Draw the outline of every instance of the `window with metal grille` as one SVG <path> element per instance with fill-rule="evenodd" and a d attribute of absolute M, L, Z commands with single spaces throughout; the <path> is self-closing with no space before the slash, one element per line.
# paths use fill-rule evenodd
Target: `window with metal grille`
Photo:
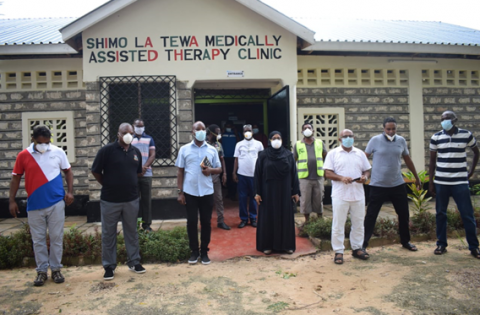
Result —
<path fill-rule="evenodd" d="M 144 122 L 146 128 L 145 133 L 153 137 L 156 148 L 156 158 L 153 165 L 160 166 L 173 166 L 177 156 L 178 148 L 176 114 L 176 85 L 175 76 L 150 76 L 146 77 L 100 77 L 101 121 L 101 133 L 103 145 L 117 140 L 117 134 L 119 125 L 124 122 L 132 123 L 137 118 L 141 118 Z"/>
<path fill-rule="evenodd" d="M 308 123 L 312 125 L 314 132 L 314 137 L 323 140 L 328 150 L 332 149 L 338 146 L 339 144 L 338 140 L 340 132 L 345 128 L 345 113 L 343 108 L 298 108 L 299 130 L 299 135 L 298 139 L 302 139 L 301 131 L 303 123 Z"/>

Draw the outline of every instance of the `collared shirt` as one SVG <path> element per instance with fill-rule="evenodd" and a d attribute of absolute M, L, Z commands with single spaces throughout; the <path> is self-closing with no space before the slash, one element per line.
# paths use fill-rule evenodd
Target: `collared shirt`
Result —
<path fill-rule="evenodd" d="M 305 141 L 305 137 L 300 142 L 305 143 L 307 151 L 307 159 L 308 173 L 308 177 L 303 179 L 305 179 L 318 180 L 320 177 L 317 172 L 317 160 L 315 152 L 315 138 L 313 138 L 313 142 L 311 144 L 307 144 Z M 295 160 L 298 160 L 297 143 L 295 143 L 293 150 L 293 152 Z M 324 142 L 325 141 L 319 140 L 322 141 L 322 152 L 327 155 L 327 150 Z"/>
<path fill-rule="evenodd" d="M 394 187 L 399 186 L 405 183 L 401 171 L 401 158 L 404 156 L 409 155 L 407 144 L 405 139 L 397 134 L 393 141 L 389 141 L 383 132 L 382 134 L 372 137 L 368 143 L 365 152 L 373 155 L 372 164 L 372 169 L 370 186 L 381 187 Z"/>
<path fill-rule="evenodd" d="M 244 176 L 250 177 L 254 177 L 255 165 L 258 157 L 258 153 L 264 149 L 262 143 L 252 138 L 250 141 L 245 139 L 237 143 L 235 150 L 234 157 L 238 158 L 238 168 L 237 173 Z"/>
<path fill-rule="evenodd" d="M 234 132 L 224 132 L 222 135 L 222 140 L 221 138 L 223 148 L 224 150 L 225 157 L 232 157 L 234 156 L 235 148 L 237 141 L 237 140 L 236 136 Z"/>
<path fill-rule="evenodd" d="M 213 185 L 212 176 L 204 176 L 200 165 L 203 159 L 207 157 L 214 168 L 222 167 L 221 166 L 217 150 L 205 141 L 203 143 L 199 148 L 193 139 L 191 142 L 181 147 L 175 165 L 180 168 L 184 168 L 184 174 L 183 191 L 190 195 L 200 197 L 213 194 L 214 190 Z"/>
<path fill-rule="evenodd" d="M 131 145 L 126 150 L 116 141 L 101 148 L 97 153 L 92 166 L 91 171 L 103 175 L 103 180 L 101 192 L 101 200 L 116 203 L 127 202 L 132 201 L 138 198 L 138 174 L 142 174 L 141 153 L 139 149 Z"/>
<path fill-rule="evenodd" d="M 340 146 L 328 152 L 324 165 L 324 169 L 333 171 L 336 174 L 342 176 L 350 177 L 354 179 L 361 177 L 362 173 L 372 168 L 371 167 L 363 151 L 354 147 L 349 152 L 344 150 L 342 146 Z M 350 184 L 346 184 L 340 181 L 332 181 L 332 192 L 331 197 L 347 201 L 357 201 L 365 198 L 364 193 L 363 184 L 354 182 Z"/>
<path fill-rule="evenodd" d="M 25 149 L 18 154 L 12 174 L 22 176 L 25 172 L 25 188 L 28 194 L 27 211 L 43 209 L 51 206 L 57 203 L 63 199 L 65 195 L 61 173 L 61 170 L 69 170 L 71 166 L 64 151 L 60 148 L 52 144 L 50 144 L 48 149 L 43 154 L 34 150 L 34 142 L 29 147 Z"/>
<path fill-rule="evenodd" d="M 135 134 L 134 136 L 131 144 L 139 149 L 142 155 L 142 167 L 146 163 L 149 157 L 149 153 L 151 149 L 155 150 L 155 146 L 153 138 L 144 132 L 139 138 L 139 136 Z M 146 172 L 143 176 L 145 177 L 149 177 L 153 176 L 151 167 L 148 167 L 148 168 Z"/>
<path fill-rule="evenodd" d="M 434 183 L 445 185 L 449 185 L 468 184 L 467 158 L 466 147 L 474 148 L 477 144 L 476 140 L 470 131 L 458 128 L 451 136 L 443 130 L 434 134 L 431 138 L 430 145 L 430 150 L 437 152 L 436 170 L 435 173 Z"/>

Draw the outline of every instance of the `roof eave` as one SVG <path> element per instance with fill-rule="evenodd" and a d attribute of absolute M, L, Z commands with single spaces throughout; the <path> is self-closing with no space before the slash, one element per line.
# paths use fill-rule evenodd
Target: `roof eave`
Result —
<path fill-rule="evenodd" d="M 351 42 L 329 41 L 317 41 L 312 45 L 302 50 L 305 51 L 339 51 L 352 52 L 356 51 L 369 52 L 400 53 L 436 54 L 455 54 L 480 55 L 480 46 L 446 44 L 396 43 L 370 42 Z"/>
<path fill-rule="evenodd" d="M 116 1 L 111 1 L 103 5 L 81 17 L 69 24 L 65 26 L 59 30 L 61 32 L 63 40 L 68 43 L 72 41 L 68 41 L 85 30 L 126 7 L 138 0 L 114 0 Z"/>
<path fill-rule="evenodd" d="M 294 34 L 306 42 L 311 45 L 315 43 L 314 34 L 316 33 L 311 30 L 281 13 L 277 11 L 273 8 L 263 3 L 258 0 L 234 0 L 239 3 L 283 28 Z"/>
<path fill-rule="evenodd" d="M 66 44 L 28 44 L 24 45 L 0 45 L 0 55 L 47 55 L 70 54 L 76 54 L 79 52 Z"/>

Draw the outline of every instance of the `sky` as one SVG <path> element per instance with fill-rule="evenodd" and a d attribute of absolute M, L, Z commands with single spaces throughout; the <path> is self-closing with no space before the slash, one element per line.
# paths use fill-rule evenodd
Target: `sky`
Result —
<path fill-rule="evenodd" d="M 480 30 L 480 0 L 399 0 L 395 1 L 391 0 L 262 0 L 267 4 L 290 17 L 359 19 L 378 20 L 405 20 L 428 21 L 440 21 L 446 23 L 454 24 Z M 105 0 L 1 0 L 0 10 L 1 18 L 27 18 L 50 17 L 79 17 L 85 14 L 106 2 Z"/>

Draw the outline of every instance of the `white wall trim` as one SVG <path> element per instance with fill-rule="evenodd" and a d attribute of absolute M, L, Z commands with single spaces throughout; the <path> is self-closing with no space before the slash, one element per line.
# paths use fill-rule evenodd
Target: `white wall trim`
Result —
<path fill-rule="evenodd" d="M 78 52 L 67 44 L 29 44 L 27 45 L 4 45 L 0 46 L 0 55 L 30 55 L 37 54 L 41 55 L 41 54 L 45 55 L 60 54 L 77 54 Z"/>

